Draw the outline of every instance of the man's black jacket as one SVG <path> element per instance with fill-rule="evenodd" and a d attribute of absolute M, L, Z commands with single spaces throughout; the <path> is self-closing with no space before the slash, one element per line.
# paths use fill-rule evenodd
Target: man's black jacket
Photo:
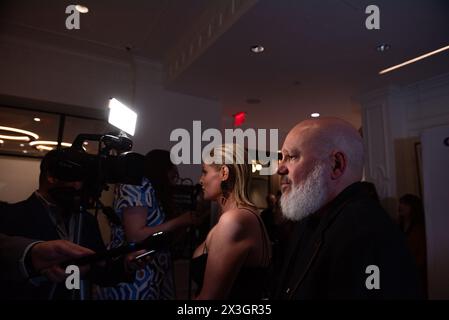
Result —
<path fill-rule="evenodd" d="M 283 268 L 280 273 L 277 289 L 274 296 L 275 299 L 418 299 L 423 297 L 419 285 L 416 267 L 413 258 L 406 248 L 404 235 L 378 203 L 359 182 L 348 187 L 326 206 L 297 224 Z M 379 288 L 373 288 L 377 276 Z M 379 272 L 374 271 L 377 267 Z"/>
<path fill-rule="evenodd" d="M 3 207 L 0 213 L 0 233 L 44 241 L 60 239 L 55 227 L 49 216 L 48 212 L 40 199 L 33 193 L 28 199 L 14 204 L 10 204 Z M 46 283 L 36 286 L 26 281 L 20 283 L 6 282 L 0 283 L 0 298 L 7 299 L 47 299 L 50 293 L 51 287 L 51 283 Z M 122 281 L 132 281 L 133 277 L 126 273 L 124 269 L 123 258 L 116 261 L 107 263 L 105 267 L 92 267 L 89 275 L 89 279 L 98 284 L 105 286 L 110 286 Z M 78 213 L 82 215 L 81 241 L 79 244 L 96 252 L 105 250 L 105 246 L 102 240 L 97 221 L 94 216 L 88 213 Z M 62 282 L 58 287 L 55 298 L 68 298 L 67 290 Z"/>

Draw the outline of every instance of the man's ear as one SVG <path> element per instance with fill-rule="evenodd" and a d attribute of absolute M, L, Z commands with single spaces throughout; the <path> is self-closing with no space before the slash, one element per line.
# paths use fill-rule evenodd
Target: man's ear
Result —
<path fill-rule="evenodd" d="M 222 165 L 224 166 L 221 166 L 220 171 L 220 175 L 221 181 L 225 181 L 228 180 L 229 176 L 229 169 L 226 165 Z"/>
<path fill-rule="evenodd" d="M 333 152 L 331 156 L 332 164 L 331 177 L 333 180 L 337 179 L 343 175 L 346 169 L 347 163 L 347 159 L 345 154 L 341 152 L 337 151 L 338 152 Z"/>

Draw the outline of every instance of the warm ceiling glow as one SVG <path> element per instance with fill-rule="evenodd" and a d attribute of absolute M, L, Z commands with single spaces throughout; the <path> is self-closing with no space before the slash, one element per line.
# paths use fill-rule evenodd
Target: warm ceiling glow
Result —
<path fill-rule="evenodd" d="M 10 140 L 21 141 L 25 141 L 27 142 L 31 140 L 29 137 L 25 136 L 16 136 L 4 135 L 0 135 L 0 138 L 3 139 Z"/>
<path fill-rule="evenodd" d="M 6 131 L 24 134 L 26 136 L 21 136 L 13 135 L 15 136 L 7 135 L 0 135 L 1 140 L 2 139 L 10 140 L 25 141 L 31 141 L 30 136 L 34 138 L 35 139 L 39 139 L 38 135 L 32 132 L 24 130 L 11 127 L 0 126 L 0 131 Z"/>
<path fill-rule="evenodd" d="M 54 145 L 54 146 L 58 145 L 58 142 L 54 141 L 44 141 L 36 140 L 38 141 L 33 141 L 28 144 L 31 146 L 48 145 Z M 72 144 L 71 143 L 63 142 L 62 141 L 61 146 L 67 147 L 71 147 Z"/>
<path fill-rule="evenodd" d="M 37 122 L 40 122 L 41 120 L 41 119 L 37 117 L 36 116 L 33 120 Z"/>
<path fill-rule="evenodd" d="M 24 147 L 25 146 L 22 142 L 20 145 L 20 147 Z"/>
<path fill-rule="evenodd" d="M 50 151 L 54 149 L 55 148 L 43 145 L 37 145 L 36 148 L 37 149 L 40 151 Z"/>
<path fill-rule="evenodd" d="M 312 112 L 311 117 L 316 118 L 320 117 L 320 114 L 318 113 L 313 113 Z"/>
<path fill-rule="evenodd" d="M 83 13 L 88 13 L 89 11 L 89 10 L 86 6 L 80 5 L 76 5 L 75 8 L 78 12 Z"/>
<path fill-rule="evenodd" d="M 449 45 L 447 46 L 436 50 L 417 57 L 400 64 L 399 64 L 383 70 L 379 72 L 379 75 L 385 74 L 389 72 L 400 68 L 426 58 L 431 56 L 449 49 Z"/>
<path fill-rule="evenodd" d="M 3 144 L 4 142 L 5 141 L 0 139 L 0 144 Z"/>

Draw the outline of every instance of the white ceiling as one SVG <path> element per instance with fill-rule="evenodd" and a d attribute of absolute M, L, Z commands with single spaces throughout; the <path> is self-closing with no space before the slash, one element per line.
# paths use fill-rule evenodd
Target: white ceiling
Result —
<path fill-rule="evenodd" d="M 372 1 L 358 0 L 259 0 L 188 66 L 177 76 L 166 83 L 168 89 L 188 94 L 222 100 L 226 119 L 238 111 L 246 111 L 248 115 L 248 126 L 267 128 L 280 128 L 284 133 L 296 122 L 307 117 L 312 112 L 342 117 L 360 126 L 360 109 L 354 97 L 362 92 L 388 85 L 400 85 L 449 71 L 449 53 L 446 52 L 384 76 L 377 75 L 380 70 L 421 54 L 449 44 L 449 2 L 445 0 L 376 0 L 380 10 L 381 29 L 368 31 L 365 27 L 365 9 Z M 195 28 L 197 21 L 204 20 L 212 11 L 210 6 L 224 0 L 134 0 L 82 1 L 91 11 L 81 19 L 82 28 L 75 35 L 64 28 L 65 8 L 71 2 L 66 0 L 14 1 L 2 1 L 0 13 L 0 32 L 6 33 L 16 27 L 37 31 L 58 45 L 90 48 L 94 45 L 124 53 L 125 46 L 132 46 L 135 55 L 164 63 Z M 261 55 L 254 55 L 248 50 L 252 44 L 263 44 L 267 50 Z M 382 54 L 374 49 L 381 43 L 391 44 L 391 50 Z M 253 105 L 245 103 L 248 98 L 260 99 L 261 103 Z"/>
<path fill-rule="evenodd" d="M 238 111 L 247 111 L 251 125 L 269 128 L 278 127 L 285 131 L 297 122 L 315 112 L 327 115 L 344 117 L 356 125 L 360 125 L 360 109 L 354 98 L 358 93 L 389 85 L 399 85 L 449 71 L 449 51 L 384 76 L 379 76 L 378 72 L 382 69 L 449 44 L 449 1 L 376 1 L 381 13 L 381 30 L 370 31 L 365 28 L 365 8 L 372 1 L 338 1 L 334 0 L 306 1 L 285 0 L 279 1 L 261 0 L 235 24 L 186 71 L 168 86 L 173 89 L 192 94 L 206 94 L 224 101 L 225 113 L 229 116 Z M 248 51 L 252 44 L 263 44 L 267 51 L 257 56 Z M 382 54 L 374 50 L 381 43 L 391 44 L 391 50 Z M 262 102 L 256 105 L 250 105 L 245 102 L 247 98 L 259 98 Z"/>

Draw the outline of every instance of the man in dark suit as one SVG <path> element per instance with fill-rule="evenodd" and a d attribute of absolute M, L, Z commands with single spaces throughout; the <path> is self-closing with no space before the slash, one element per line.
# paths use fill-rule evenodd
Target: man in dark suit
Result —
<path fill-rule="evenodd" d="M 296 223 L 291 242 L 279 279 L 274 297 L 278 299 L 389 299 L 420 298 L 416 269 L 410 254 L 406 248 L 404 238 L 399 229 L 391 220 L 379 203 L 367 190 L 360 181 L 362 177 L 364 152 L 362 138 L 356 129 L 343 120 L 332 118 L 303 121 L 291 130 L 285 140 L 282 150 L 282 158 L 277 173 L 283 176 L 281 204 L 283 215 Z"/>
<path fill-rule="evenodd" d="M 0 233 L 44 241 L 55 240 L 59 239 L 77 243 L 96 252 L 105 250 L 96 218 L 87 212 L 80 212 L 79 205 L 80 191 L 82 187 L 81 176 L 82 169 L 79 164 L 73 162 L 68 154 L 57 150 L 47 152 L 40 165 L 39 189 L 32 194 L 29 198 L 23 201 L 3 207 L 0 216 Z M 67 290 L 63 284 L 56 286 L 52 283 L 31 280 L 13 284 L 6 281 L 0 284 L 0 297 L 11 299 L 77 299 L 78 292 Z M 92 265 L 87 276 L 96 283 L 107 286 L 121 282 L 134 280 L 134 274 L 127 268 L 132 264 L 128 258 L 115 261 L 109 261 L 100 265 Z M 37 275 L 27 275 L 32 278 Z M 59 178 L 64 175 L 64 179 Z"/>

